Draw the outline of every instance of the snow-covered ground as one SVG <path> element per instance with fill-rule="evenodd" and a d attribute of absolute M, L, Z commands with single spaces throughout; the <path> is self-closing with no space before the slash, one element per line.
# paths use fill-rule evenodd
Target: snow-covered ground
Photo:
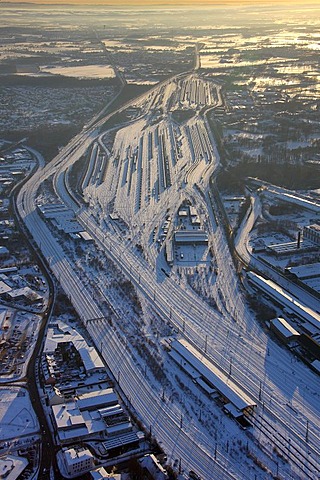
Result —
<path fill-rule="evenodd" d="M 286 387 L 279 389 L 277 378 L 293 379 L 292 359 L 288 353 L 273 343 L 254 320 L 253 313 L 249 311 L 242 299 L 234 276 L 228 277 L 231 263 L 226 269 L 226 262 L 230 262 L 222 232 L 216 224 L 213 214 L 208 216 L 213 232 L 210 238 L 210 245 L 214 252 L 213 264 L 216 273 L 208 273 L 205 268 L 192 276 L 193 270 L 188 271 L 188 261 L 184 266 L 180 256 L 177 267 L 172 268 L 170 284 L 192 295 L 188 282 L 196 292 L 208 298 L 221 322 L 219 335 L 209 334 L 208 351 L 225 371 L 236 370 L 236 376 L 259 398 L 261 406 L 252 419 L 254 426 L 248 440 L 246 433 L 241 432 L 238 425 L 224 415 L 219 408 L 192 384 L 181 371 L 177 371 L 173 363 L 157 345 L 157 336 L 164 336 L 165 330 L 157 328 L 147 335 L 148 342 L 141 359 L 141 343 L 135 339 L 133 343 L 127 333 L 128 323 L 115 327 L 123 331 L 125 345 L 133 347 L 132 354 L 150 383 L 149 368 L 157 378 L 158 372 L 151 368 L 151 356 L 155 355 L 162 368 L 164 378 L 160 384 L 153 384 L 154 389 L 162 391 L 162 396 L 173 400 L 187 417 L 192 435 L 197 429 L 200 445 L 206 445 L 209 438 L 217 438 L 217 445 L 224 445 L 224 462 L 233 462 L 245 464 L 243 457 L 247 457 L 244 471 L 254 464 L 264 471 L 264 479 L 269 473 L 285 472 L 286 478 L 300 478 L 302 466 L 305 460 L 296 434 L 286 432 L 286 422 L 291 422 L 292 397 Z M 173 124 L 174 136 L 170 138 L 170 124 L 163 130 L 165 120 L 151 127 L 144 126 L 146 121 L 142 118 L 135 123 L 120 130 L 116 136 L 104 181 L 96 188 L 90 185 L 85 191 L 85 195 L 107 236 L 110 249 L 116 250 L 121 234 L 126 240 L 121 250 L 127 258 L 131 249 L 136 257 L 142 256 L 140 263 L 146 268 L 144 257 L 155 267 L 155 275 L 161 268 L 168 271 L 162 252 L 154 245 L 152 232 L 157 231 L 163 224 L 165 213 L 175 219 L 178 209 L 184 199 L 188 198 L 197 209 L 206 211 L 207 207 L 194 185 L 200 185 L 208 179 L 205 164 L 197 174 L 197 169 L 201 164 L 200 156 L 196 161 L 196 149 L 198 138 L 193 139 L 190 132 L 196 123 L 192 118 L 180 127 Z M 180 149 L 176 163 L 169 166 L 171 184 L 163 185 L 165 169 L 159 162 L 159 146 L 163 138 L 166 152 L 178 144 Z M 176 323 L 184 336 L 193 338 L 201 349 L 204 345 L 204 340 L 195 340 L 194 327 L 189 319 L 182 322 L 177 320 L 177 305 L 172 298 L 169 316 L 173 336 Z M 112 222 L 107 218 L 109 212 L 124 220 L 125 227 L 122 233 L 112 228 Z M 306 370 L 313 378 L 311 382 L 314 387 L 307 416 L 316 407 L 313 396 L 317 396 L 317 377 Z M 307 415 L 304 408 L 305 386 L 303 396 L 295 395 L 295 411 Z M 209 305 L 203 309 L 202 327 L 211 333 Z M 214 433 L 216 422 L 210 423 L 205 413 L 199 414 L 199 406 L 202 402 L 210 417 L 224 426 Z M 305 474 L 317 467 L 316 451 L 310 453 L 310 465 L 306 467 Z M 112 302 L 119 315 L 128 317 L 118 300 Z M 239 325 L 222 326 L 231 313 Z M 130 275 L 138 280 L 137 284 L 144 283 L 142 265 L 137 279 L 130 267 Z M 231 431 L 235 431 L 232 443 L 235 451 L 229 452 L 230 444 L 227 439 Z M 101 288 L 100 293 L 112 299 L 111 291 Z M 164 294 L 165 285 L 168 281 L 163 276 L 160 295 Z M 302 424 L 307 425 L 306 416 L 300 426 L 296 425 L 293 430 L 301 431 Z M 150 190 L 141 196 L 140 186 L 147 188 L 150 183 Z M 162 107 L 168 105 L 166 95 L 161 95 Z M 183 390 L 187 387 L 188 395 L 180 395 L 178 385 Z M 197 311 L 196 307 L 189 312 L 195 321 Z M 143 318 L 150 331 L 150 321 L 145 313 Z M 313 433 L 317 436 L 316 420 L 314 416 Z M 160 288 L 159 284 L 154 289 L 156 299 Z M 201 117 L 196 117 L 197 125 L 201 125 Z M 139 175 L 145 175 L 145 180 L 139 182 Z M 104 329 L 101 325 L 100 337 L 104 336 Z M 141 245 L 142 250 L 135 250 L 137 244 Z M 133 257 L 127 263 L 134 265 Z M 298 461 L 291 455 L 295 451 Z M 289 447 L 284 438 L 290 439 Z M 302 370 L 306 369 L 302 364 L 298 363 Z M 253 370 L 252 358 L 256 364 Z M 101 278 L 101 286 L 106 284 Z"/>
<path fill-rule="evenodd" d="M 37 418 L 32 407 L 30 398 L 28 392 L 25 388 L 16 386 L 12 386 L 8 387 L 0 387 L 1 402 L 0 403 L 0 437 L 4 451 L 12 449 L 17 449 L 34 442 L 37 436 L 39 430 L 39 426 Z"/>
<path fill-rule="evenodd" d="M 49 73 L 57 75 L 61 75 L 69 77 L 84 78 L 92 79 L 95 78 L 112 78 L 116 76 L 114 70 L 111 66 L 105 65 L 87 65 L 85 66 L 70 66 L 42 67 L 41 70 L 42 72 Z"/>
<path fill-rule="evenodd" d="M 181 457 L 183 470 L 193 469 L 208 479 L 212 473 L 218 478 L 271 478 L 277 476 L 288 479 L 314 478 L 319 466 L 318 450 L 319 378 L 304 365 L 267 335 L 244 299 L 226 241 L 219 210 L 213 195 L 207 191 L 209 176 L 220 165 L 209 133 L 210 144 L 206 146 L 205 123 L 194 105 L 196 118 L 173 125 L 173 140 L 170 132 L 169 97 L 165 92 L 170 87 L 166 84 L 139 99 L 139 107 L 147 113 L 144 125 L 141 117 L 124 130 L 119 129 L 102 183 L 88 186 L 84 191 L 90 206 L 78 212 L 78 218 L 97 243 L 78 252 L 76 247 L 63 252 L 64 242 L 52 239 L 50 231 L 45 230 L 42 238 L 42 248 L 50 259 L 51 266 L 76 307 L 92 338 L 104 357 L 129 402 L 166 451 L 169 461 L 175 464 Z M 160 340 L 178 333 L 188 339 L 226 375 L 231 377 L 258 405 L 250 420 L 253 426 L 245 432 L 221 411 L 221 403 L 207 397 L 174 364 Z M 179 208 L 186 199 L 202 214 L 208 233 L 212 262 L 201 275 L 202 285 L 189 285 L 189 271 L 180 265 L 170 270 L 153 237 L 154 229 L 162 228 L 167 215 L 175 220 Z M 153 185 L 157 184 L 157 194 L 140 194 L 149 184 L 138 181 L 147 169 L 153 174 Z M 68 203 L 68 197 L 58 170 L 56 185 L 60 196 Z M 127 162 L 130 167 L 130 193 L 121 171 Z M 150 109 L 150 105 L 161 106 L 165 118 Z M 205 287 L 205 282 L 213 300 L 208 304 Z M 202 159 L 196 156 L 202 138 Z M 171 147 L 177 146 L 177 156 L 171 155 Z M 116 182 L 116 189 L 110 183 L 109 174 Z M 152 150 L 150 158 L 148 148 L 150 135 Z M 156 143 L 156 124 L 160 124 Z M 211 152 L 211 159 L 206 158 L 205 152 Z M 51 172 L 49 167 L 45 173 L 48 177 Z M 135 286 L 136 293 L 127 279 Z"/>

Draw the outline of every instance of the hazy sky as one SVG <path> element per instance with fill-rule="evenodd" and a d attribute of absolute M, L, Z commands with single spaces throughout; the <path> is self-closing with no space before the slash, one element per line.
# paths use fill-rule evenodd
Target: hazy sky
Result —
<path fill-rule="evenodd" d="M 42 4 L 62 4 L 85 5 L 83 4 L 92 5 L 111 5 L 118 6 L 122 5 L 131 6 L 137 5 L 150 6 L 163 5 L 161 6 L 190 5 L 196 6 L 207 5 L 247 5 L 254 4 L 252 5 L 263 4 L 268 5 L 291 4 L 295 5 L 299 4 L 316 5 L 320 6 L 320 0 L 241 0 L 0 0 L 5 2 L 8 1 L 11 3 L 21 3 L 19 1 Z"/>

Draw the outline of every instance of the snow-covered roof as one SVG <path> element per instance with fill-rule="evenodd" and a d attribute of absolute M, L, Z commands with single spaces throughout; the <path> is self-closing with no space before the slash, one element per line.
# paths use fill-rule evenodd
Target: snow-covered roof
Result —
<path fill-rule="evenodd" d="M 107 471 L 102 467 L 101 467 L 97 469 L 90 472 L 90 473 L 92 480 L 101 480 L 105 479 L 112 480 L 121 480 L 122 476 L 121 474 L 107 473 Z"/>
<path fill-rule="evenodd" d="M 80 231 L 79 234 L 82 239 L 86 241 L 92 241 L 93 239 L 93 237 L 86 231 Z"/>
<path fill-rule="evenodd" d="M 95 415 L 92 415 L 92 412 L 82 411 L 81 412 L 75 402 L 71 402 L 65 404 L 52 406 L 52 411 L 57 425 L 59 438 L 62 440 L 66 440 L 78 437 L 78 438 L 86 436 L 90 434 L 96 434 L 105 430 L 105 424 L 101 418 L 95 418 Z"/>
<path fill-rule="evenodd" d="M 29 287 L 22 287 L 24 288 L 20 288 L 13 290 L 11 288 L 8 294 L 11 298 L 23 297 L 22 296 L 27 298 L 30 300 L 34 301 L 38 301 L 43 299 L 43 297 Z"/>
<path fill-rule="evenodd" d="M 85 340 L 76 330 L 60 321 L 49 325 L 44 349 L 44 353 L 51 353 L 55 351 L 59 343 L 66 342 L 71 342 L 79 353 L 83 362 L 86 372 L 91 372 L 96 369 L 104 368 L 104 365 L 95 348 L 93 347 L 89 347 Z"/>
<path fill-rule="evenodd" d="M 70 405 L 63 404 L 59 405 L 53 405 L 52 408 L 58 429 L 70 429 L 76 427 L 85 427 L 85 422 L 83 418 L 82 414 L 79 409 L 75 405 L 73 401 Z"/>
<path fill-rule="evenodd" d="M 320 277 L 320 262 L 316 263 L 315 263 L 293 267 L 288 267 L 286 270 L 293 274 L 300 279 L 305 279 L 313 277 Z"/>
<path fill-rule="evenodd" d="M 12 289 L 11 287 L 7 285 L 4 281 L 0 281 L 0 295 L 11 291 Z"/>
<path fill-rule="evenodd" d="M 125 432 L 126 432 L 132 429 L 132 425 L 130 421 L 122 423 L 121 423 L 110 426 L 107 426 L 106 429 L 107 435 L 111 435 L 110 436 Z"/>
<path fill-rule="evenodd" d="M 300 334 L 284 319 L 280 317 L 271 320 L 272 325 L 276 328 L 276 330 L 284 336 L 284 337 L 289 338 L 293 336 L 299 336 Z"/>
<path fill-rule="evenodd" d="M 112 405 L 112 406 L 100 409 L 99 408 L 99 412 L 102 418 L 103 418 L 115 415 L 115 414 L 119 414 L 123 413 L 123 411 L 122 407 L 118 404 L 116 405 Z"/>
<path fill-rule="evenodd" d="M 86 393 L 80 395 L 76 401 L 77 406 L 80 410 L 84 410 L 92 408 L 96 408 L 96 409 L 110 405 L 115 405 L 119 402 L 117 396 L 111 388 L 110 388 L 99 391 L 95 391 Z"/>
<path fill-rule="evenodd" d="M 185 340 L 181 339 L 182 340 L 173 341 L 171 344 L 172 349 L 176 350 L 194 369 L 198 371 L 203 378 L 211 384 L 239 410 L 243 410 L 248 407 L 257 405 L 247 394 L 246 394 L 228 377 L 189 343 Z"/>
<path fill-rule="evenodd" d="M 306 229 L 310 229 L 316 231 L 320 231 L 320 225 L 315 223 L 315 224 L 310 225 L 305 227 Z"/>
<path fill-rule="evenodd" d="M 313 278 L 305 279 L 301 282 L 304 284 L 308 287 L 319 293 L 320 293 L 320 276 L 317 278 Z"/>
<path fill-rule="evenodd" d="M 224 409 L 232 415 L 232 417 L 237 418 L 241 417 L 242 413 L 243 412 L 239 412 L 232 403 L 229 403 L 224 406 Z"/>
<path fill-rule="evenodd" d="M 205 232 L 201 230 L 194 230 L 190 231 L 186 230 L 182 230 L 175 233 L 175 242 L 178 243 L 207 243 L 208 241 L 208 234 Z"/>
<path fill-rule="evenodd" d="M 195 207 L 194 206 L 190 206 L 189 208 L 190 216 L 197 216 L 197 211 Z"/>
<path fill-rule="evenodd" d="M 166 471 L 159 462 L 155 455 L 151 454 L 152 455 L 146 455 L 139 460 L 139 462 L 143 468 L 144 468 L 151 474 L 153 479 L 158 480 L 164 480 L 168 478 L 166 472 Z"/>
<path fill-rule="evenodd" d="M 308 307 L 274 282 L 263 277 L 253 272 L 247 272 L 247 276 L 250 281 L 260 289 L 268 294 L 272 298 L 273 298 L 284 306 L 288 308 L 311 324 L 318 329 L 320 328 L 320 315 L 312 309 Z"/>
<path fill-rule="evenodd" d="M 78 351 L 80 355 L 87 373 L 97 369 L 104 368 L 104 365 L 95 348 L 93 347 L 88 347 L 87 345 L 84 347 L 82 347 L 78 349 Z"/>
<path fill-rule="evenodd" d="M 11 455 L 7 455 L 0 458 L 0 478 L 11 480 L 16 480 L 21 474 L 28 465 L 28 460 L 25 458 Z"/>
<path fill-rule="evenodd" d="M 184 216 L 188 216 L 188 212 L 187 209 L 182 208 L 178 211 L 178 215 L 181 217 Z"/>
<path fill-rule="evenodd" d="M 76 464 L 86 459 L 90 459 L 94 457 L 88 449 L 78 450 L 73 449 L 75 448 L 71 448 L 64 451 L 64 455 L 65 461 L 68 466 Z"/>

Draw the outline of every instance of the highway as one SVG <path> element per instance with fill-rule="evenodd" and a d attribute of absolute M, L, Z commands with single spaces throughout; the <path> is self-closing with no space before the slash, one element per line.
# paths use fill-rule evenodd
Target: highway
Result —
<path fill-rule="evenodd" d="M 258 424 L 266 439 L 263 444 L 278 444 L 292 463 L 292 478 L 314 478 L 319 469 L 319 433 L 318 429 L 319 407 L 319 379 L 301 363 L 296 361 L 293 366 L 291 354 L 271 341 L 254 317 L 245 300 L 232 260 L 223 228 L 219 221 L 218 208 L 208 190 L 208 177 L 220 167 L 215 147 L 211 164 L 203 162 L 190 166 L 187 178 L 183 169 L 172 168 L 171 173 L 174 180 L 171 187 L 160 195 L 160 200 L 144 207 L 137 215 L 131 226 L 131 239 L 103 229 L 94 216 L 90 207 L 79 206 L 66 187 L 66 173 L 70 166 L 84 154 L 100 133 L 99 128 L 105 119 L 75 137 L 49 165 L 40 168 L 19 193 L 17 204 L 20 214 L 60 283 L 75 307 L 115 377 L 120 379 L 120 387 L 146 426 L 151 425 L 155 437 L 161 441 L 170 460 L 181 459 L 182 467 L 195 470 L 204 478 L 248 478 L 248 474 L 221 448 L 214 452 L 214 439 L 194 424 L 181 426 L 181 410 L 180 405 L 162 401 L 160 394 L 145 377 L 140 365 L 134 359 L 134 352 L 125 347 L 126 341 L 116 324 L 112 329 L 106 321 L 88 321 L 105 317 L 103 312 L 57 240 L 39 215 L 35 207 L 37 191 L 41 182 L 53 175 L 55 191 L 62 201 L 76 212 L 78 219 L 110 259 L 117 264 L 159 315 L 172 324 L 226 374 L 232 369 L 232 379 L 259 404 L 252 420 L 258 433 Z M 186 284 L 180 284 L 175 273 L 168 277 L 135 251 L 132 239 L 144 220 L 151 218 L 150 209 L 157 207 L 154 218 L 148 224 L 148 235 L 162 214 L 179 207 L 182 185 L 184 196 L 196 202 L 197 208 L 206 210 L 209 232 L 209 241 L 214 251 L 219 272 L 215 286 L 217 308 L 213 309 Z M 139 97 L 140 104 L 154 102 L 159 91 L 171 83 L 167 81 Z M 100 289 L 99 294 L 108 299 L 105 291 Z M 136 99 L 121 109 L 136 104 Z M 306 438 L 306 425 L 308 425 L 308 438 Z M 292 414 L 293 405 L 297 415 Z"/>

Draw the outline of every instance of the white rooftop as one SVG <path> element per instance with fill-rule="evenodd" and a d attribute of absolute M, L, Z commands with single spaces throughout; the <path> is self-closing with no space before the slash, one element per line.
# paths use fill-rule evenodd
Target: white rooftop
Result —
<path fill-rule="evenodd" d="M 78 450 L 73 449 L 75 448 L 71 448 L 64 451 L 65 461 L 68 466 L 73 465 L 79 462 L 79 459 L 84 460 L 93 458 L 93 456 L 89 450 L 88 449 Z"/>
<path fill-rule="evenodd" d="M 1 280 L 0 283 L 0 295 L 11 291 L 12 289 L 11 287 L 7 285 L 4 281 Z"/>
<path fill-rule="evenodd" d="M 78 399 L 76 401 L 77 407 L 81 410 L 86 410 L 92 408 L 99 408 L 110 405 L 116 405 L 118 402 L 118 397 L 114 392 L 112 388 L 108 388 L 102 390 L 85 393 L 78 395 Z"/>
<path fill-rule="evenodd" d="M 293 336 L 299 336 L 299 332 L 298 332 L 284 319 L 280 317 L 278 318 L 272 319 L 271 322 L 274 326 L 284 337 L 289 338 Z"/>
<path fill-rule="evenodd" d="M 28 465 L 28 460 L 25 458 L 11 455 L 7 455 L 0 458 L 0 478 L 8 480 L 16 480 L 21 474 Z"/>
<path fill-rule="evenodd" d="M 298 277 L 298 278 L 303 279 L 311 277 L 320 277 L 320 262 L 316 263 L 315 263 L 292 267 L 287 268 L 287 270 Z"/>
<path fill-rule="evenodd" d="M 171 342 L 171 347 L 174 349 L 196 370 L 207 380 L 223 395 L 239 410 L 242 410 L 250 406 L 254 406 L 257 404 L 247 395 L 229 378 L 212 363 L 208 359 L 204 357 L 202 353 L 197 350 L 189 343 L 186 340 L 183 339 Z"/>
<path fill-rule="evenodd" d="M 55 324 L 50 324 L 47 333 L 44 349 L 44 353 L 53 353 L 56 349 L 59 343 L 66 342 L 71 342 L 79 353 L 83 362 L 86 371 L 91 372 L 96 369 L 101 369 L 105 367 L 95 348 L 89 346 L 84 338 L 80 334 L 78 331 L 66 324 L 58 320 Z"/>
<path fill-rule="evenodd" d="M 106 470 L 102 467 L 99 468 L 90 472 L 92 480 L 101 480 L 105 479 L 112 480 L 121 480 L 122 475 L 120 474 L 116 474 L 112 473 L 108 474 Z"/>
<path fill-rule="evenodd" d="M 24 288 L 20 288 L 13 290 L 11 288 L 9 293 L 8 291 L 9 296 L 13 298 L 23 296 L 30 299 L 34 301 L 38 301 L 42 299 L 43 299 L 43 297 L 29 287 L 22 287 Z"/>

